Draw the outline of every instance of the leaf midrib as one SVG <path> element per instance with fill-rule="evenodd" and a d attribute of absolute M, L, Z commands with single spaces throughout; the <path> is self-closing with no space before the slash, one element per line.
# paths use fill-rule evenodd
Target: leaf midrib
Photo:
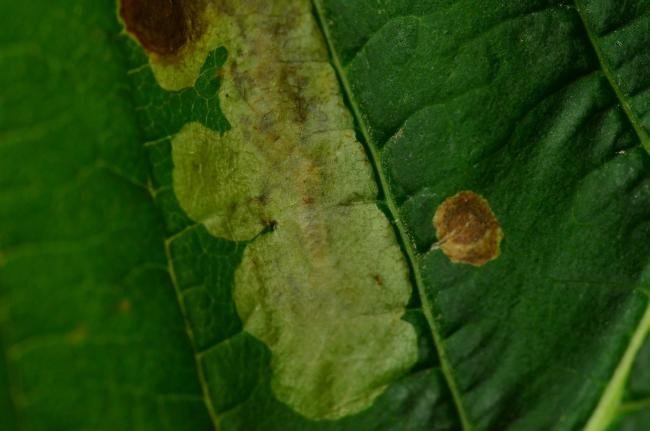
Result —
<path fill-rule="evenodd" d="M 332 38 L 328 28 L 325 24 L 325 14 L 321 0 L 312 0 L 318 24 L 326 42 L 334 68 L 349 102 L 353 114 L 366 143 L 365 147 L 377 179 L 379 188 L 383 195 L 387 208 L 396 228 L 408 265 L 413 275 L 417 291 L 421 301 L 423 312 L 427 320 L 437 352 L 440 363 L 440 367 L 452 396 L 462 427 L 466 431 L 474 430 L 462 398 L 453 369 L 448 359 L 441 334 L 432 312 L 433 307 L 429 300 L 425 290 L 421 272 L 417 263 L 417 257 L 405 225 L 401 221 L 396 203 L 392 196 L 388 183 L 380 164 L 380 157 L 371 137 L 367 126 L 360 111 L 359 105 L 355 98 L 338 54 L 333 45 Z"/>

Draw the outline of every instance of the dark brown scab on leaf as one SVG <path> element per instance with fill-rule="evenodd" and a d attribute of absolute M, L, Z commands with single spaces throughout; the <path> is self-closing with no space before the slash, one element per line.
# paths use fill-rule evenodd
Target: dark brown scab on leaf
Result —
<path fill-rule="evenodd" d="M 504 236 L 499 223 L 486 200 L 476 193 L 469 191 L 463 191 L 446 199 L 437 209 L 433 219 L 438 239 L 438 245 L 451 261 L 457 263 L 464 263 L 476 266 L 481 266 L 500 255 L 500 242 Z"/>
<path fill-rule="evenodd" d="M 127 31 L 135 37 L 145 50 L 163 57 L 173 57 L 189 42 L 197 37 L 200 31 L 199 18 L 200 7 L 204 0 L 120 0 L 120 15 L 126 27 Z"/>

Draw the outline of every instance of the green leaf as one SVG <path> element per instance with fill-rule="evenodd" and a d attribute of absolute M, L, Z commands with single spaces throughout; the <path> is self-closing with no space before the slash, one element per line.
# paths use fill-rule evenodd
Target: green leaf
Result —
<path fill-rule="evenodd" d="M 216 1 L 163 3 L 126 0 L 120 2 L 72 1 L 4 4 L 0 9 L 0 69 L 5 81 L 0 98 L 0 429 L 441 430 L 646 429 L 650 423 L 649 343 L 644 342 L 650 319 L 647 296 L 650 285 L 650 90 L 650 5 L 646 0 L 503 1 L 345 0 Z M 440 205 L 452 196 L 477 196 L 493 241 L 486 258 L 468 259 L 478 246 L 460 244 L 456 235 L 437 238 L 433 218 Z"/>
<path fill-rule="evenodd" d="M 479 10 L 468 2 L 349 2 L 317 1 L 339 73 L 387 191 L 387 202 L 406 241 L 404 246 L 413 263 L 416 280 L 458 412 L 466 429 L 577 429 L 603 429 L 613 420 L 629 368 L 646 333 L 650 312 L 647 308 L 650 190 L 647 152 L 650 115 L 648 27 L 650 12 L 647 2 L 555 2 L 519 2 L 506 6 L 499 2 L 485 2 Z M 430 248 L 436 239 L 429 223 L 437 206 L 448 196 L 468 188 L 486 197 L 501 223 L 505 237 L 502 256 L 481 268 L 453 264 L 438 250 Z"/>
<path fill-rule="evenodd" d="M 209 429 L 211 422 L 205 410 L 192 353 L 169 275 L 162 240 L 165 234 L 162 218 L 150 195 L 147 184 L 149 169 L 144 155 L 130 93 L 122 37 L 110 2 L 68 2 L 62 3 L 2 3 L 0 55 L 3 84 L 0 96 L 0 336 L 3 354 L 0 384 L 0 426 L 4 429 L 114 429 Z"/>

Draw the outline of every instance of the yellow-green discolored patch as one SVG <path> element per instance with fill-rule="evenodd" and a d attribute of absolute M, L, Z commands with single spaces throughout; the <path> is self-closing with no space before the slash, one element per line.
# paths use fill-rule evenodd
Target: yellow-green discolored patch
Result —
<path fill-rule="evenodd" d="M 371 168 L 360 143 L 355 138 L 351 116 L 344 105 L 338 84 L 307 0 L 222 0 L 209 3 L 204 21 L 213 47 L 223 44 L 230 53 L 223 77 L 221 96 L 223 111 L 233 128 L 221 135 L 198 123 L 187 124 L 172 140 L 175 192 L 183 209 L 213 235 L 230 240 L 250 240 L 235 276 L 235 302 L 247 331 L 263 342 L 272 350 L 272 388 L 277 398 L 312 419 L 336 419 L 365 409 L 394 380 L 407 371 L 417 359 L 417 342 L 414 327 L 402 319 L 411 291 L 406 264 L 389 222 L 376 205 L 377 190 Z"/>

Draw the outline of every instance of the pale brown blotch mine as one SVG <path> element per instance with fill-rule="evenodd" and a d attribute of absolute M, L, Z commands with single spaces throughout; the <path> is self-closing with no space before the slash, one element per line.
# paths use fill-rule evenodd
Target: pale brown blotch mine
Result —
<path fill-rule="evenodd" d="M 443 252 L 452 262 L 469 264 L 475 266 L 481 266 L 499 256 L 500 252 L 500 243 L 503 237 L 503 232 L 497 219 L 486 200 L 481 196 L 471 191 L 462 191 L 444 200 L 437 209 L 433 219 L 433 223 L 436 230 L 438 240 L 437 244 Z"/>
<path fill-rule="evenodd" d="M 158 84 L 169 91 L 193 85 L 207 54 L 221 45 L 229 51 L 220 82 L 220 107 L 231 127 L 222 134 L 198 122 L 187 123 L 171 138 L 174 193 L 185 213 L 215 237 L 248 243 L 234 275 L 233 301 L 246 332 L 270 348 L 271 386 L 275 398 L 311 420 L 335 420 L 367 409 L 394 381 L 409 373 L 418 358 L 417 331 L 403 316 L 412 293 L 407 264 L 388 220 L 377 205 L 377 188 L 371 166 L 356 133 L 309 0 L 206 0 L 204 35 L 181 50 L 181 67 L 148 58 Z"/>

